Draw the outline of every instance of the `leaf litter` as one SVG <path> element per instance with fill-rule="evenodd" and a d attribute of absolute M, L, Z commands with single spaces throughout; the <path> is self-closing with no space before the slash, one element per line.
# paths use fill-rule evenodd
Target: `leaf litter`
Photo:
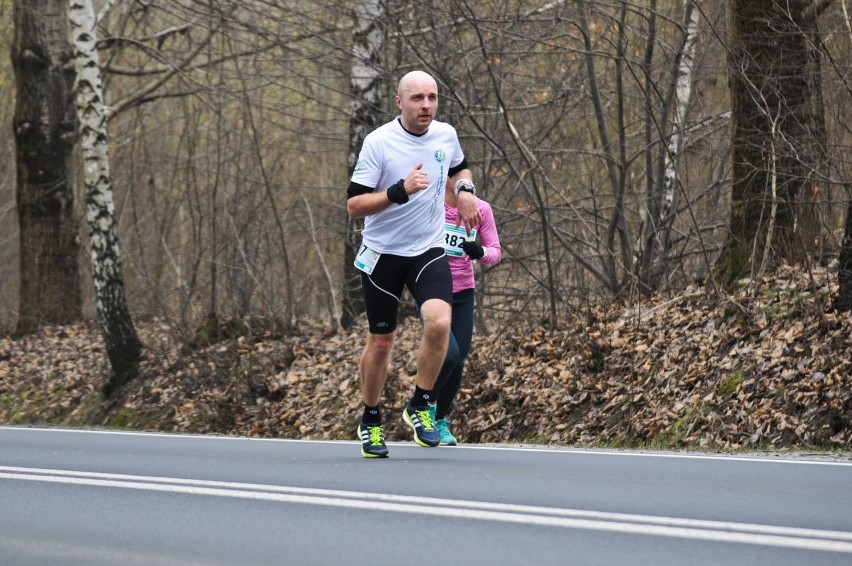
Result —
<path fill-rule="evenodd" d="M 646 298 L 625 305 L 608 299 L 566 315 L 555 329 L 520 320 L 501 320 L 483 313 L 489 330 L 477 329 L 451 420 L 453 431 L 463 442 L 726 451 L 748 450 L 849 452 L 852 442 L 852 314 L 831 311 L 830 302 L 837 290 L 833 275 L 823 267 L 810 272 L 788 267 L 763 280 L 760 292 L 752 297 L 746 287 L 723 298 L 711 289 L 695 284 L 675 296 Z M 109 401 L 100 393 L 110 371 L 98 329 L 90 323 L 45 328 L 24 338 L 0 338 L 0 422 L 17 425 L 90 427 L 279 438 L 352 440 L 361 406 L 358 361 L 365 342 L 365 321 L 357 320 L 353 329 L 333 331 L 320 324 L 300 323 L 298 334 L 284 334 L 265 324 L 242 324 L 243 334 L 188 348 L 169 324 L 157 320 L 137 323 L 145 348 L 138 376 Z M 410 439 L 407 429 L 398 417 L 413 388 L 421 323 L 411 315 L 401 320 L 382 403 L 388 440 Z"/>

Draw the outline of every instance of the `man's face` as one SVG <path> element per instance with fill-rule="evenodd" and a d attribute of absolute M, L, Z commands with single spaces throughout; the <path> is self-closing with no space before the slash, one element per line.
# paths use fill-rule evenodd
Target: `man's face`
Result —
<path fill-rule="evenodd" d="M 402 125 L 408 130 L 415 133 L 422 133 L 426 131 L 437 113 L 438 101 L 437 84 L 430 78 L 415 78 L 407 82 L 401 94 L 396 97 L 396 102 L 401 114 Z"/>

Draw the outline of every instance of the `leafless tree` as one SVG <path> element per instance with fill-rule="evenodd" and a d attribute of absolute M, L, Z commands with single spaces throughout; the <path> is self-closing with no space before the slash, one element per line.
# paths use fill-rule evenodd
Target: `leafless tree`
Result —
<path fill-rule="evenodd" d="M 64 324 L 79 319 L 82 313 L 81 285 L 80 281 L 78 228 L 73 187 L 70 174 L 72 151 L 76 137 L 76 114 L 72 99 L 73 72 L 68 67 L 71 58 L 65 2 L 56 0 L 15 0 L 14 5 L 14 37 L 12 55 L 16 87 L 14 125 L 16 152 L 17 189 L 16 194 L 20 249 L 20 291 L 17 333 L 30 333 L 42 324 Z"/>
<path fill-rule="evenodd" d="M 815 220 L 816 195 L 820 192 L 819 176 L 826 154 L 826 136 L 822 96 L 821 55 L 816 39 L 819 31 L 815 11 L 809 9 L 814 2 L 807 0 L 758 0 L 750 1 L 734 0 L 730 5 L 731 37 L 729 43 L 729 56 L 733 125 L 733 184 L 730 236 L 722 266 L 727 284 L 744 277 L 754 278 L 766 270 L 768 260 L 805 261 L 813 251 L 819 228 Z"/>
<path fill-rule="evenodd" d="M 684 0 L 683 40 L 673 61 L 676 68 L 672 71 L 676 79 L 671 81 L 664 102 L 661 120 L 657 123 L 652 109 L 651 96 L 645 95 L 645 133 L 648 147 L 660 147 L 655 159 L 650 151 L 646 153 L 647 188 L 648 192 L 647 207 L 640 229 L 641 233 L 636 256 L 633 262 L 639 289 L 645 293 L 656 291 L 667 270 L 668 257 L 671 252 L 671 233 L 680 190 L 677 164 L 683 149 L 695 75 L 695 57 L 700 11 L 695 0 Z M 650 64 L 653 60 L 656 13 L 656 2 L 652 0 L 650 8 L 648 41 L 646 49 L 644 74 L 646 94 L 653 92 L 658 88 L 652 82 Z M 667 142 L 658 144 L 654 142 L 656 130 L 667 131 L 669 122 L 671 131 Z"/>
<path fill-rule="evenodd" d="M 393 111 L 393 94 L 399 75 L 416 67 L 428 70 L 440 82 L 441 118 L 457 127 L 481 194 L 494 206 L 505 257 L 495 268 L 478 268 L 478 309 L 511 323 L 530 315 L 551 325 L 595 294 L 628 301 L 633 293 L 676 293 L 686 285 L 708 277 L 733 225 L 729 212 L 742 210 L 741 181 L 731 195 L 731 174 L 742 180 L 760 177 L 761 237 L 743 237 L 755 271 L 772 268 L 778 246 L 754 243 L 788 239 L 786 193 L 800 180 L 796 233 L 829 256 L 837 252 L 844 207 L 822 205 L 845 203 L 843 168 L 826 171 L 819 163 L 841 164 L 851 130 L 843 98 L 850 51 L 840 1 L 811 3 L 800 10 L 836 27 L 824 34 L 805 20 L 789 26 L 785 38 L 804 38 L 820 51 L 831 80 L 820 87 L 816 75 L 808 75 L 809 88 L 833 96 L 827 150 L 800 147 L 798 170 L 792 157 L 794 134 L 818 140 L 818 98 L 778 106 L 781 84 L 755 73 L 740 74 L 758 128 L 732 118 L 728 71 L 742 44 L 727 26 L 742 4 L 723 0 L 557 0 L 545 3 L 438 0 L 425 13 L 417 3 L 256 1 L 107 2 L 98 30 L 108 120 L 116 225 L 122 243 L 128 303 L 139 318 L 159 318 L 191 339 L 207 320 L 265 319 L 289 331 L 304 317 L 347 326 L 361 311 L 358 278 L 351 268 L 357 226 L 345 224 L 344 193 L 363 136 Z M 747 126 L 756 137 L 736 151 L 762 147 L 761 159 L 744 169 L 731 161 L 731 130 Z M 809 200 L 820 203 L 818 230 L 805 230 Z M 739 68 L 750 70 L 757 59 L 744 57 Z M 806 52 L 812 65 L 820 53 Z"/>
<path fill-rule="evenodd" d="M 350 175 L 356 164 L 359 151 L 367 134 L 378 126 L 385 114 L 382 104 L 382 94 L 388 90 L 388 81 L 382 71 L 382 58 L 386 40 L 385 21 L 386 17 L 384 4 L 378 0 L 357 0 L 354 12 L 352 58 L 350 78 L 351 113 L 350 117 L 348 163 Z M 351 327 L 355 317 L 364 312 L 364 304 L 361 292 L 359 271 L 353 266 L 360 241 L 357 233 L 364 223 L 351 219 L 345 214 L 346 227 L 344 234 L 342 316 L 340 323 L 344 328 Z"/>
<path fill-rule="evenodd" d="M 848 160 L 842 160 L 837 155 L 838 169 L 841 178 L 844 191 L 847 202 L 845 209 L 845 220 L 839 256 L 838 269 L 838 283 L 839 289 L 832 306 L 839 311 L 846 312 L 852 311 L 852 187 L 846 180 L 850 174 Z M 842 22 L 840 27 L 845 33 L 834 34 L 833 37 L 845 37 L 847 41 L 840 43 L 842 50 L 848 53 L 849 47 L 852 43 L 852 23 L 846 0 L 840 0 L 840 18 L 832 18 Z M 852 97 L 852 84 L 846 79 L 842 69 L 838 69 L 837 76 L 843 77 L 842 86 L 843 99 L 847 101 Z M 838 122 L 843 124 L 845 120 L 841 118 Z M 849 125 L 845 123 L 847 132 L 849 131 Z"/>
<path fill-rule="evenodd" d="M 70 23 L 76 75 L 75 87 L 80 128 L 80 146 L 82 150 L 83 176 L 86 192 L 86 211 L 97 317 L 113 372 L 104 391 L 109 395 L 136 375 L 141 355 L 142 344 L 137 335 L 126 301 L 120 249 L 115 223 L 113 192 L 109 164 L 107 122 L 98 53 L 96 48 L 97 38 L 95 14 L 91 0 L 71 0 L 68 6 L 68 19 Z"/>
<path fill-rule="evenodd" d="M 583 294 L 605 292 L 622 298 L 638 287 L 646 291 L 676 285 L 676 278 L 706 271 L 719 245 L 713 233 L 726 219 L 715 204 L 722 196 L 726 171 L 719 158 L 727 152 L 724 139 L 726 108 L 719 105 L 713 92 L 691 91 L 693 83 L 709 83 L 703 66 L 719 48 L 706 35 L 722 13 L 716 2 L 684 3 L 555 1 L 539 7 L 505 5 L 485 13 L 473 2 L 451 1 L 420 27 L 401 29 L 421 63 L 434 70 L 448 87 L 443 110 L 456 118 L 483 183 L 483 195 L 496 205 L 506 257 L 482 290 L 500 296 L 502 305 L 538 303 L 551 323 Z M 422 47 L 436 32 L 449 39 L 432 48 Z M 711 152 L 712 159 L 702 163 L 698 150 Z"/>

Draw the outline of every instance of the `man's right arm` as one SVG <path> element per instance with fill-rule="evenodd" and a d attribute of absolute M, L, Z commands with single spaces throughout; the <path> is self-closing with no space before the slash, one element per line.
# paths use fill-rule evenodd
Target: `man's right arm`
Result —
<path fill-rule="evenodd" d="M 347 190 L 347 213 L 351 219 L 359 219 L 380 212 L 393 204 L 390 200 L 386 191 L 376 192 L 374 188 L 367 187 L 357 183 L 351 182 Z"/>
<path fill-rule="evenodd" d="M 428 176 L 422 169 L 422 163 L 418 163 L 405 179 L 401 179 L 384 191 L 376 192 L 374 188 L 352 182 L 347 190 L 347 212 L 352 219 L 359 219 L 382 211 L 394 204 L 404 205 L 408 200 L 410 195 L 427 188 L 429 183 Z"/>

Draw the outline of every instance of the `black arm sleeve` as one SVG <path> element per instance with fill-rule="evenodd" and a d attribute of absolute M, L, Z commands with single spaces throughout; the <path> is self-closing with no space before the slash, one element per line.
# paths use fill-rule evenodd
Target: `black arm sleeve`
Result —
<path fill-rule="evenodd" d="M 370 187 L 353 182 L 349 182 L 351 183 L 347 189 L 347 199 L 363 194 L 372 193 L 375 189 Z"/>
<path fill-rule="evenodd" d="M 450 168 L 448 174 L 450 178 L 460 171 L 469 168 L 468 163 L 466 157 L 462 161 L 459 165 Z"/>

